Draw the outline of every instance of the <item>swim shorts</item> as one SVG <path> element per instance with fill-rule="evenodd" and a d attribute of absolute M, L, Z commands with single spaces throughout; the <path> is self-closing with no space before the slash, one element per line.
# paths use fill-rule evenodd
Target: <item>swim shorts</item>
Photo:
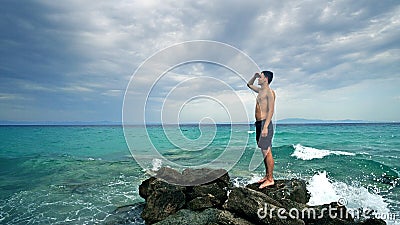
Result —
<path fill-rule="evenodd" d="M 263 149 L 261 150 L 266 150 L 269 148 L 267 147 L 272 147 L 272 140 L 274 132 L 273 127 L 272 121 L 269 123 L 268 128 L 268 133 L 266 137 L 263 137 L 261 136 L 262 130 L 265 124 L 266 120 L 264 119 L 265 120 L 257 121 L 255 122 L 256 132 L 256 140 L 259 148 Z"/>

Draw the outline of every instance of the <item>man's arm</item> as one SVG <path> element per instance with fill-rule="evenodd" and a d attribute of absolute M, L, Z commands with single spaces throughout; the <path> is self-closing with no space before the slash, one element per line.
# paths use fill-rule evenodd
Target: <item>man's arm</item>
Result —
<path fill-rule="evenodd" d="M 259 87 L 258 87 L 254 85 L 253 84 L 255 80 L 259 75 L 258 73 L 255 73 L 253 77 L 248 81 L 247 86 L 254 91 L 258 93 L 259 91 Z"/>
<path fill-rule="evenodd" d="M 268 101 L 267 100 L 268 107 L 266 119 L 266 121 L 262 131 L 262 137 L 267 136 L 268 132 L 268 126 L 272 119 L 274 111 L 275 99 L 275 93 L 272 89 L 267 95 Z"/>

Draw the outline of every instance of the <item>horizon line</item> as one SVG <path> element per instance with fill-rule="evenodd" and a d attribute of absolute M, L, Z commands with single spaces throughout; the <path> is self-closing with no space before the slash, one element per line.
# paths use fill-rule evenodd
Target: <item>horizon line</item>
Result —
<path fill-rule="evenodd" d="M 104 125 L 115 126 L 129 126 L 152 125 L 194 125 L 199 124 L 199 122 L 168 123 L 157 122 L 139 123 L 126 123 L 114 121 L 12 121 L 0 120 L 0 126 L 27 125 L 27 126 L 31 125 L 32 126 L 36 125 L 40 126 L 58 126 L 56 125 L 65 126 L 75 126 L 84 125 L 91 126 L 89 125 L 98 126 Z M 290 118 L 273 121 L 277 124 L 289 124 L 297 125 L 306 124 L 363 124 L 396 123 L 400 123 L 400 121 L 379 121 L 357 120 L 352 120 L 348 119 L 342 120 L 330 120 L 312 119 Z M 241 122 L 228 122 L 206 123 L 201 123 L 203 125 L 230 125 L 228 124 L 236 125 L 240 125 L 251 124 L 255 121 L 243 121 Z"/>

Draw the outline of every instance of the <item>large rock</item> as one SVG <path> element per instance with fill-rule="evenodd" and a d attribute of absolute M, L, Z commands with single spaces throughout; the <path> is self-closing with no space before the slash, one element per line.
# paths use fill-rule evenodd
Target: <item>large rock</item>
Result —
<path fill-rule="evenodd" d="M 227 188 L 228 188 L 226 184 L 222 182 L 219 185 L 217 180 L 216 182 L 209 184 L 191 187 L 187 187 L 186 195 L 188 202 L 187 204 L 188 208 L 195 210 L 199 210 L 212 207 L 216 207 L 219 208 L 224 203 L 227 198 Z"/>
<path fill-rule="evenodd" d="M 139 195 L 146 200 L 149 195 L 151 194 L 152 190 L 150 188 L 150 183 L 151 183 L 155 180 L 157 179 L 154 177 L 149 177 L 151 178 L 147 179 L 140 184 L 139 187 Z"/>
<path fill-rule="evenodd" d="M 167 167 L 163 167 L 156 173 L 155 177 L 164 180 L 169 183 L 177 185 L 186 186 L 196 186 L 216 182 L 220 183 L 225 186 L 230 184 L 230 179 L 227 171 L 223 169 L 214 169 L 204 168 L 194 169 L 188 168 L 182 171 L 181 173 L 171 168 Z"/>
<path fill-rule="evenodd" d="M 233 188 L 228 197 L 227 201 L 224 205 L 225 209 L 232 212 L 241 217 L 253 222 L 257 224 L 266 224 L 289 225 L 287 224 L 300 225 L 305 224 L 302 220 L 290 218 L 288 213 L 279 202 L 271 198 L 263 193 L 247 188 L 237 187 L 238 188 Z"/>
<path fill-rule="evenodd" d="M 155 225 L 176 225 L 180 224 L 201 225 L 207 225 L 211 224 L 226 225 L 238 224 L 243 225 L 252 225 L 254 224 L 242 218 L 236 216 L 229 211 L 211 208 L 201 211 L 192 211 L 187 209 L 183 209 L 179 211 L 175 214 L 170 216 L 164 220 L 154 224 Z"/>
<path fill-rule="evenodd" d="M 228 173 L 224 170 L 198 169 L 186 169 L 182 173 L 167 167 L 162 167 L 156 176 L 143 181 L 139 188 L 139 194 L 147 201 L 141 215 L 147 224 L 167 225 L 171 224 L 223 224 L 259 224 L 298 225 L 302 224 L 317 225 L 377 225 L 386 224 L 383 220 L 371 219 L 355 222 L 344 206 L 342 206 L 335 202 L 329 204 L 314 206 L 310 206 L 306 204 L 309 200 L 310 196 L 307 191 L 305 181 L 296 179 L 286 180 L 275 180 L 275 185 L 260 190 L 258 183 L 250 184 L 245 187 L 232 187 Z M 119 208 L 108 224 L 121 224 L 132 221 L 129 216 L 137 212 L 130 206 Z"/>
<path fill-rule="evenodd" d="M 301 211 L 300 218 L 308 224 L 319 225 L 332 225 L 336 224 L 341 225 L 348 225 L 355 224 L 353 217 L 347 211 L 346 207 L 338 204 L 337 202 L 331 202 L 333 203 L 316 206 L 309 206 L 305 208 Z"/>
<path fill-rule="evenodd" d="M 380 219 L 372 218 L 368 218 L 370 219 L 367 219 L 360 224 L 363 225 L 386 225 L 386 222 L 384 220 Z"/>
<path fill-rule="evenodd" d="M 146 204 L 143 211 L 141 215 L 144 220 L 149 224 L 160 221 L 164 219 L 170 215 L 175 213 L 185 205 L 186 199 L 184 192 L 185 192 L 185 187 L 178 186 L 167 183 L 159 179 L 156 179 L 149 183 L 148 190 L 143 191 L 148 194 L 146 200 Z"/>
<path fill-rule="evenodd" d="M 181 209 L 186 208 L 194 210 L 202 210 L 213 207 L 221 208 L 227 197 L 227 191 L 230 184 L 230 179 L 228 173 L 224 170 L 198 169 L 187 169 L 182 172 L 182 174 L 177 171 L 167 167 L 163 167 L 158 172 L 156 177 L 152 177 L 142 182 L 142 183 L 139 187 L 139 195 L 147 201 L 141 217 L 146 220 L 146 223 L 151 224 L 162 220 Z M 196 184 L 197 182 L 206 184 L 193 186 L 187 186 L 187 184 Z M 177 185 L 176 183 L 180 183 L 182 185 Z M 168 182 L 173 182 L 172 184 Z"/>
<path fill-rule="evenodd" d="M 184 179 L 181 173 L 169 167 L 161 167 L 157 172 L 155 176 L 157 178 L 162 179 L 167 182 L 172 184 L 179 185 L 183 183 L 184 181 Z"/>
<path fill-rule="evenodd" d="M 188 168 L 184 170 L 183 169 L 182 174 L 184 178 L 184 183 L 188 186 L 196 186 L 204 184 L 214 183 L 218 183 L 220 185 L 225 187 L 230 185 L 230 178 L 227 171 L 223 169 L 212 169 L 206 168 L 194 169 Z"/>
<path fill-rule="evenodd" d="M 260 183 L 255 183 L 247 185 L 246 187 L 263 193 L 274 199 L 288 199 L 300 203 L 306 204 L 310 200 L 310 195 L 307 190 L 305 181 L 297 179 L 293 179 L 289 180 L 275 180 L 275 185 L 271 186 L 261 189 L 259 189 Z"/>

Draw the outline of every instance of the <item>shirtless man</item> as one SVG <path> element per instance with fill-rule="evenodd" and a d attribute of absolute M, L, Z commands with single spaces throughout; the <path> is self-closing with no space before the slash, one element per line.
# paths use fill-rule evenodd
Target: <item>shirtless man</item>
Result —
<path fill-rule="evenodd" d="M 256 140 L 259 148 L 261 148 L 264 159 L 264 163 L 266 170 L 266 176 L 258 182 L 262 184 L 259 187 L 260 189 L 269 186 L 274 185 L 273 173 L 274 165 L 274 160 L 272 154 L 272 139 L 274 131 L 273 129 L 273 125 L 271 120 L 273 116 L 274 111 L 275 99 L 275 93 L 269 86 L 273 78 L 273 73 L 270 71 L 264 71 L 260 73 L 262 74 L 257 73 L 248 81 L 247 86 L 254 91 L 258 93 L 256 100 L 255 116 L 256 120 L 255 124 L 256 128 Z M 256 78 L 258 78 L 258 83 L 261 87 L 253 85 Z"/>

